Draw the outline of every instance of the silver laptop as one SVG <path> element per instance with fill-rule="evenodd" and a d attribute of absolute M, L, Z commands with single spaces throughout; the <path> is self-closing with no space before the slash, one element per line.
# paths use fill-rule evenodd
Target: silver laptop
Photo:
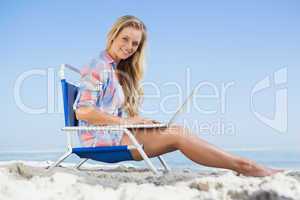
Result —
<path fill-rule="evenodd" d="M 195 88 L 194 88 L 191 93 L 185 100 L 183 103 L 175 113 L 169 120 L 167 123 L 163 123 L 147 124 L 134 124 L 118 125 L 118 127 L 127 128 L 162 128 L 171 126 L 179 115 L 179 114 L 183 112 L 187 104 L 194 94 L 195 90 Z"/>

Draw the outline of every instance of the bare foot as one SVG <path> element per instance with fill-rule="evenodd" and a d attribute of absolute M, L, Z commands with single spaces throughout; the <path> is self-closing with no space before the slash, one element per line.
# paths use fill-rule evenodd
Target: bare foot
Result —
<path fill-rule="evenodd" d="M 240 160 L 239 166 L 237 170 L 236 171 L 241 174 L 245 176 L 262 177 L 266 176 L 270 176 L 280 172 L 283 172 L 284 170 L 268 168 L 261 165 L 259 165 L 252 161 L 246 160 L 242 159 L 244 160 Z"/>

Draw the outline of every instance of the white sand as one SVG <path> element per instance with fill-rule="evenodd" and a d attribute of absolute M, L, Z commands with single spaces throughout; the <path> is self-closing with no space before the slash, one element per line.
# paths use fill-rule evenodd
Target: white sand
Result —
<path fill-rule="evenodd" d="M 96 165 L 88 165 L 84 171 L 73 170 L 69 164 L 63 167 L 55 168 L 50 174 L 44 167 L 48 164 L 44 162 L 2 162 L 0 165 L 0 200 L 33 200 L 64 199 L 69 200 L 120 199 L 124 200 L 129 199 L 137 199 L 141 200 L 152 199 L 170 199 L 174 200 L 181 199 L 237 199 L 241 200 L 246 199 L 300 199 L 300 171 L 287 171 L 270 177 L 258 178 L 238 176 L 229 171 L 205 172 L 176 171 L 160 176 L 155 176 L 147 170 L 128 166 L 116 165 L 113 167 L 107 167 Z"/>

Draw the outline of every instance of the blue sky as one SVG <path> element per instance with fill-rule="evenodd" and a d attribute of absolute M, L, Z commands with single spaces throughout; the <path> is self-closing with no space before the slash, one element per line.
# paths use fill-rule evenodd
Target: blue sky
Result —
<path fill-rule="evenodd" d="M 297 148 L 300 139 L 298 122 L 299 106 L 300 43 L 300 3 L 296 1 L 190 1 L 183 2 L 165 1 L 89 1 L 85 2 L 63 1 L 23 1 L 0 1 L 0 65 L 2 70 L 1 83 L 3 95 L 1 99 L 2 122 L 4 130 L 0 136 L 0 150 L 43 150 L 61 149 L 66 141 L 59 129 L 63 126 L 63 114 L 59 111 L 61 107 L 60 91 L 57 75 L 51 82 L 50 98 L 54 99 L 54 110 L 41 114 L 30 114 L 22 111 L 15 101 L 14 88 L 17 80 L 25 72 L 35 69 L 42 70 L 46 76 L 32 76 L 24 81 L 20 89 L 23 103 L 31 107 L 38 108 L 47 106 L 47 77 L 52 77 L 52 71 L 56 72 L 60 64 L 67 63 L 80 67 L 98 54 L 104 48 L 106 34 L 113 23 L 118 17 L 127 14 L 135 15 L 144 21 L 148 29 L 147 66 L 144 83 L 155 83 L 162 95 L 155 99 L 145 98 L 144 110 L 156 109 L 157 113 L 153 115 L 145 113 L 142 115 L 167 121 L 171 114 L 164 113 L 159 106 L 163 99 L 168 95 L 176 94 L 177 89 L 167 83 L 174 82 L 182 88 L 182 97 L 187 96 L 186 82 L 190 82 L 191 88 L 205 81 L 216 87 L 221 94 L 222 84 L 234 83 L 227 91 L 225 105 L 227 110 L 223 113 L 217 99 L 201 98 L 198 103 L 202 109 L 215 110 L 212 114 L 201 113 L 192 107 L 192 111 L 182 115 L 178 121 L 180 124 L 185 117 L 191 121 L 196 120 L 202 124 L 213 124 L 221 120 L 225 127 L 233 123 L 235 130 L 233 134 L 196 133 L 209 142 L 225 148 Z M 288 74 L 286 86 L 271 85 L 271 87 L 257 94 L 254 101 L 256 111 L 270 118 L 274 115 L 276 90 L 288 88 L 288 131 L 280 133 L 256 118 L 250 107 L 250 93 L 256 83 L 268 76 L 273 80 L 273 74 L 280 69 L 286 69 Z M 175 99 L 170 98 L 162 105 L 167 109 L 173 111 L 180 103 Z M 215 92 L 212 87 L 207 86 L 200 89 L 198 95 L 211 95 Z M 156 94 L 154 88 L 149 86 L 144 89 L 147 96 Z M 186 68 L 190 69 L 190 78 L 186 77 Z"/>

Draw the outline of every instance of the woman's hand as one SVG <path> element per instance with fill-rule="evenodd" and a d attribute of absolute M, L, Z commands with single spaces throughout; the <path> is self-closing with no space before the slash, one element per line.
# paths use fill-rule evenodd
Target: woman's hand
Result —
<path fill-rule="evenodd" d="M 127 118 L 125 123 L 128 124 L 156 124 L 161 123 L 155 120 L 144 118 L 143 118 L 139 116 L 135 116 L 133 117 Z"/>

